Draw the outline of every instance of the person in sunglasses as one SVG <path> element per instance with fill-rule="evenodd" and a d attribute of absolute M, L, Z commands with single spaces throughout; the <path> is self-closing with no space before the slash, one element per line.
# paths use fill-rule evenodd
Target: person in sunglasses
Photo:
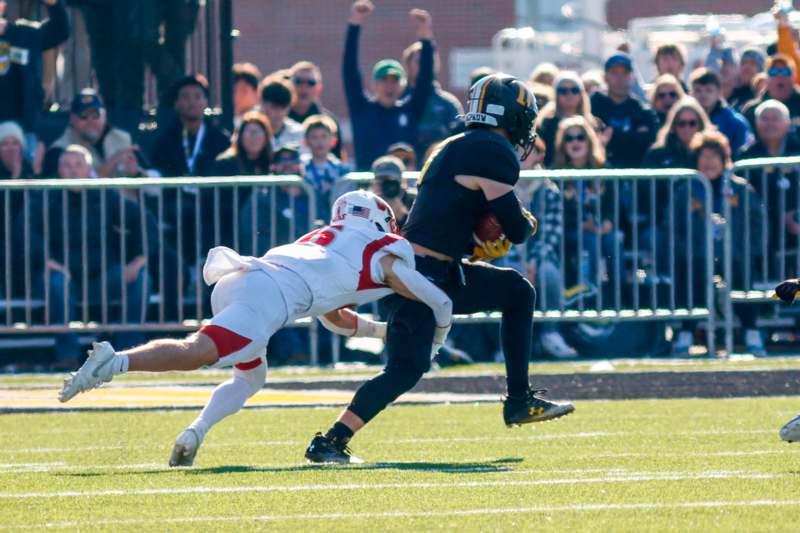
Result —
<path fill-rule="evenodd" d="M 663 74 L 656 79 L 653 86 L 650 99 L 652 107 L 658 117 L 659 127 L 663 126 L 666 121 L 669 112 L 677 101 L 683 98 L 686 94 L 678 80 L 671 74 Z"/>
<path fill-rule="evenodd" d="M 616 249 L 623 250 L 619 233 L 613 226 L 614 212 L 612 189 L 599 180 L 581 180 L 565 182 L 563 189 L 564 206 L 563 219 L 564 246 L 567 260 L 566 271 L 567 294 L 578 292 L 595 293 L 606 280 L 602 273 L 606 271 L 609 280 L 613 280 L 619 263 L 614 258 Z M 576 116 L 564 120 L 559 127 L 556 137 L 554 168 L 563 169 L 586 169 L 603 168 L 605 164 L 605 149 L 599 136 L 583 117 Z M 605 263 L 606 268 L 600 269 L 601 263 Z"/>
<path fill-rule="evenodd" d="M 544 166 L 548 168 L 552 165 L 556 150 L 556 133 L 564 119 L 574 116 L 582 116 L 591 127 L 597 130 L 601 129 L 602 121 L 591 114 L 591 103 L 579 75 L 573 71 L 561 71 L 554 83 L 555 99 L 544 107 L 538 117 L 535 126 L 538 135 L 543 141 L 545 145 Z"/>
<path fill-rule="evenodd" d="M 794 61 L 791 57 L 781 54 L 777 54 L 769 58 L 767 65 L 767 88 L 765 92 L 749 102 L 742 108 L 742 113 L 749 122 L 752 128 L 756 129 L 755 109 L 762 103 L 768 100 L 773 99 L 780 101 L 787 107 L 790 113 L 792 133 L 796 133 L 797 129 L 800 124 L 800 89 L 796 81 L 797 69 Z"/>
<path fill-rule="evenodd" d="M 692 97 L 685 97 L 674 105 L 668 115 L 665 123 L 659 131 L 655 142 L 645 156 L 642 167 L 649 168 L 692 168 L 694 164 L 692 155 L 689 146 L 695 134 L 707 131 L 711 123 L 706 113 L 696 99 Z"/>
<path fill-rule="evenodd" d="M 321 72 L 317 65 L 309 61 L 299 61 L 290 68 L 290 78 L 294 88 L 295 97 L 289 112 L 289 118 L 301 124 L 307 119 L 313 116 L 322 115 L 329 117 L 335 124 L 335 143 L 330 153 L 342 160 L 341 143 L 341 128 L 337 117 L 328 109 L 321 104 L 321 98 L 323 87 Z"/>

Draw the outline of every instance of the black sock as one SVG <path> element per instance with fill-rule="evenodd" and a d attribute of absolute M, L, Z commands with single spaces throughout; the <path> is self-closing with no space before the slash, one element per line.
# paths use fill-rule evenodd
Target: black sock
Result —
<path fill-rule="evenodd" d="M 348 426 L 340 422 L 336 422 L 328 431 L 325 436 L 331 440 L 339 442 L 345 444 L 351 439 L 354 433 Z"/>

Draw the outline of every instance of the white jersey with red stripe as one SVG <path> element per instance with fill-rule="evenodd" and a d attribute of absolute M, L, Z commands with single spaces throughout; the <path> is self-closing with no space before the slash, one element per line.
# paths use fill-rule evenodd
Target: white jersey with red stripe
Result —
<path fill-rule="evenodd" d="M 363 305 L 391 294 L 392 290 L 385 285 L 380 260 L 387 254 L 394 255 L 411 269 L 415 268 L 414 253 L 410 243 L 401 236 L 363 228 L 346 227 L 341 225 L 329 225 L 309 233 L 293 243 L 273 248 L 260 258 L 241 256 L 231 249 L 219 246 L 209 252 L 204 269 L 204 278 L 209 285 L 215 283 L 228 273 L 239 271 L 262 270 L 280 283 L 280 270 L 284 269 L 299 276 L 308 287 L 312 301 L 310 307 L 305 306 L 302 314 L 295 309 L 290 312 L 290 320 L 306 316 L 317 316 L 342 307 Z"/>
<path fill-rule="evenodd" d="M 383 271 L 379 262 L 386 255 L 394 255 L 414 270 L 415 266 L 413 249 L 408 241 L 399 235 L 372 230 L 335 225 L 330 225 L 318 229 L 307 234 L 294 243 L 271 249 L 260 259 L 274 265 L 279 265 L 300 275 L 310 288 L 314 300 L 306 316 L 314 316 L 347 306 L 359 306 L 379 299 L 393 292 L 384 284 Z"/>

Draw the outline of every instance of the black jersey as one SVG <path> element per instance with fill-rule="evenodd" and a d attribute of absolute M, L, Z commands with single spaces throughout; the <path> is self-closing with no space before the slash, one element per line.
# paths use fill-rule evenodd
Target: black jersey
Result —
<path fill-rule="evenodd" d="M 404 235 L 409 241 L 454 258 L 460 258 L 472 249 L 472 234 L 479 217 L 489 210 L 488 203 L 482 190 L 469 190 L 455 182 L 455 176 L 460 175 L 483 177 L 514 186 L 519 178 L 520 166 L 517 154 L 511 143 L 499 134 L 483 129 L 474 129 L 451 137 L 442 142 L 429 158 L 422 169 L 418 183 L 418 194 L 403 228 Z"/>

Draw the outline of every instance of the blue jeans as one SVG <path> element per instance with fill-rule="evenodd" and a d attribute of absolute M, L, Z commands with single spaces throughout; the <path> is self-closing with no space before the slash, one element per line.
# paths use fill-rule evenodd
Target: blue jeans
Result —
<path fill-rule="evenodd" d="M 49 270 L 50 296 L 49 304 L 50 324 L 64 324 L 82 315 L 78 313 L 78 304 L 83 302 L 78 285 L 71 285 L 62 272 Z M 126 284 L 126 323 L 144 323 L 147 299 L 151 291 L 152 281 L 145 269 L 141 269 L 136 279 L 132 282 Z M 77 334 L 72 333 L 55 334 L 55 347 L 56 359 L 81 358 L 81 349 Z M 122 297 L 122 265 L 113 265 L 107 270 L 106 281 L 106 296 L 108 301 L 120 301 Z M 113 333 L 111 339 L 116 349 L 124 349 L 144 342 L 145 338 L 144 333 L 135 331 Z M 89 279 L 88 305 L 102 305 L 102 277 Z"/>

